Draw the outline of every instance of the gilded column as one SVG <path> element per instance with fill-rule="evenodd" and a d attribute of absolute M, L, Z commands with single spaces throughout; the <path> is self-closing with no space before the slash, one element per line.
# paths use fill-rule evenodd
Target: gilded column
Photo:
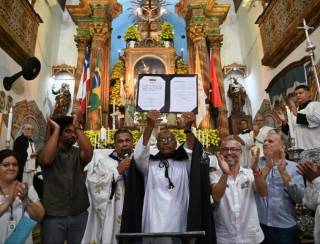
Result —
<path fill-rule="evenodd" d="M 202 121 L 199 126 L 201 128 L 212 128 L 213 126 L 211 115 L 209 111 L 209 106 L 208 102 L 210 101 L 209 95 L 210 96 L 209 90 L 210 86 L 209 63 L 209 59 L 207 49 L 206 39 L 208 27 L 207 23 L 190 23 L 187 28 L 189 38 L 192 43 L 193 49 L 189 48 L 190 51 L 192 51 L 193 55 L 189 55 L 189 62 L 193 60 L 192 64 L 194 73 L 199 72 L 200 67 L 200 73 L 203 85 L 203 88 L 207 98 L 205 105 L 205 115 Z M 195 67 L 199 64 L 198 68 Z"/>
<path fill-rule="evenodd" d="M 208 45 L 212 50 L 216 68 L 217 79 L 218 79 L 220 91 L 222 99 L 223 106 L 219 109 L 219 113 L 216 126 L 218 128 L 220 137 L 221 139 L 229 134 L 229 130 L 227 114 L 226 103 L 223 79 L 222 69 L 221 64 L 220 49 L 222 45 L 223 36 L 221 35 L 209 35 L 207 39 Z"/>
<path fill-rule="evenodd" d="M 75 40 L 78 51 L 77 63 L 75 75 L 75 82 L 74 93 L 73 106 L 73 110 L 79 108 L 79 103 L 76 98 L 76 95 L 78 91 L 80 79 L 82 74 L 86 48 L 90 46 L 91 38 L 91 37 L 88 32 L 88 34 L 86 35 L 77 34 L 74 38 L 74 42 Z"/>
<path fill-rule="evenodd" d="M 91 64 L 90 62 L 91 77 L 93 77 L 96 66 L 97 60 L 98 55 L 100 55 L 100 63 L 99 67 L 100 71 L 100 84 L 101 92 L 100 103 L 101 103 L 100 108 L 93 111 L 92 112 L 90 108 L 89 119 L 89 128 L 94 130 L 99 129 L 104 125 L 104 120 L 105 116 L 104 115 L 108 105 L 109 81 L 109 66 L 106 64 L 109 63 L 109 51 L 107 54 L 106 50 L 110 34 L 109 31 L 109 23 L 90 23 L 89 26 L 90 33 L 92 37 L 91 50 L 91 58 L 90 56 Z"/>

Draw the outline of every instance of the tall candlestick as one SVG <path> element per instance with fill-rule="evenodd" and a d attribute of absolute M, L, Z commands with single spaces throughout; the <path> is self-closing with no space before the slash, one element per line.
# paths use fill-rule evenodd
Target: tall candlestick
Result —
<path fill-rule="evenodd" d="M 9 111 L 8 120 L 8 125 L 7 129 L 6 142 L 9 143 L 10 143 L 11 137 L 12 124 L 13 112 L 13 108 L 11 107 Z"/>
<path fill-rule="evenodd" d="M 115 100 L 113 100 L 113 107 L 112 122 L 112 129 L 115 129 L 115 115 L 116 117 L 115 108 Z"/>
<path fill-rule="evenodd" d="M 286 106 L 286 110 L 288 119 L 288 123 L 290 136 L 292 138 L 296 137 L 294 135 L 293 129 L 293 125 L 292 121 L 291 112 L 288 106 Z"/>

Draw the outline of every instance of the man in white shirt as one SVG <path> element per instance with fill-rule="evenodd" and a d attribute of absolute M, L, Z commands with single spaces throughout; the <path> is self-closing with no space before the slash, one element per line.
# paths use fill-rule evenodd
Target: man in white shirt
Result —
<path fill-rule="evenodd" d="M 133 150 L 133 138 L 131 132 L 125 129 L 118 129 L 114 136 L 115 146 L 115 150 L 109 149 L 98 149 L 94 151 L 93 159 L 88 165 L 86 182 L 90 203 L 88 219 L 84 236 L 82 240 L 82 244 L 93 243 L 113 244 L 116 243 L 116 234 L 118 234 L 120 230 L 122 210 L 125 192 L 125 182 L 127 175 L 127 170 L 130 165 L 131 158 L 130 156 Z"/>
<path fill-rule="evenodd" d="M 262 230 L 260 227 L 254 193 L 264 197 L 267 193 L 267 187 L 266 182 L 261 172 L 258 167 L 259 149 L 252 150 L 252 164 L 251 169 L 247 169 L 240 166 L 241 144 L 232 136 L 227 136 L 222 142 L 218 159 L 220 169 L 209 173 L 213 199 L 216 209 L 214 213 L 215 219 L 215 224 L 217 239 L 217 243 L 224 244 L 235 244 L 239 243 L 248 244 L 256 244 L 262 242 L 264 238 Z"/>
<path fill-rule="evenodd" d="M 316 164 L 310 161 L 305 161 L 305 162 L 298 164 L 296 164 L 300 174 L 304 176 L 307 180 L 307 185 L 304 194 L 303 202 L 308 208 L 314 211 L 316 211 L 315 215 L 314 230 L 314 243 L 316 244 L 320 244 L 320 165 L 316 165 Z"/>

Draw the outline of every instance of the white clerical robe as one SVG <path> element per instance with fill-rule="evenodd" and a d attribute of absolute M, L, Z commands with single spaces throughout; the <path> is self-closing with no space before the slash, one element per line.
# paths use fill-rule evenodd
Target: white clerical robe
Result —
<path fill-rule="evenodd" d="M 312 183 L 307 181 L 307 185 L 305 190 L 304 195 L 303 203 L 310 209 L 316 211 L 315 215 L 314 232 L 314 243 L 316 244 L 320 244 L 320 177 L 315 178 Z"/>
<path fill-rule="evenodd" d="M 243 140 L 244 144 L 245 145 L 241 145 L 241 151 L 242 149 L 240 161 L 241 166 L 245 168 L 249 168 L 251 167 L 250 163 L 251 159 L 251 149 L 254 145 L 254 141 L 251 133 L 250 132 L 246 133 L 237 135 Z"/>
<path fill-rule="evenodd" d="M 28 145 L 27 152 L 27 160 L 26 160 L 23 172 L 23 182 L 26 182 L 29 186 L 33 186 L 33 178 L 35 174 L 36 170 L 36 158 L 31 156 L 33 155 L 31 154 L 35 153 L 35 144 L 32 142 L 30 140 Z"/>
<path fill-rule="evenodd" d="M 259 148 L 260 150 L 260 156 L 262 156 L 264 155 L 263 150 L 263 144 L 265 139 L 267 135 L 270 130 L 274 129 L 274 128 L 267 126 L 262 126 L 264 127 L 260 128 L 259 132 L 255 139 L 255 146 Z M 253 131 L 250 132 L 250 133 L 253 138 Z"/>
<path fill-rule="evenodd" d="M 115 236 L 120 231 L 121 219 L 124 198 L 125 188 L 122 176 L 118 172 L 117 168 L 118 164 L 117 160 L 113 159 L 109 156 L 112 150 L 106 149 L 99 149 L 94 151 L 93 160 L 87 165 L 87 177 L 86 181 L 90 202 L 90 206 L 88 209 L 89 214 L 86 228 L 84 236 L 82 240 L 82 244 L 96 243 L 107 244 L 117 244 Z M 116 183 L 115 191 L 112 200 L 109 199 L 111 194 L 113 179 Z"/>
<path fill-rule="evenodd" d="M 308 126 L 299 124 L 296 123 L 296 120 L 293 121 L 294 133 L 296 137 L 295 139 L 297 148 L 301 148 L 306 150 L 309 149 L 319 148 L 320 146 L 320 102 L 311 102 L 303 109 L 298 111 L 298 113 L 305 114 L 306 114 L 306 117 L 309 124 Z"/>
<path fill-rule="evenodd" d="M 165 167 L 159 167 L 160 160 L 154 160 L 150 159 L 150 150 L 149 145 L 145 146 L 143 144 L 143 137 L 141 137 L 136 146 L 134 154 L 134 158 L 138 168 L 144 176 L 145 184 L 145 191 L 142 221 L 142 232 L 150 233 L 155 232 L 185 232 L 187 225 L 187 217 L 189 201 L 189 174 L 191 162 L 190 160 L 191 154 L 190 150 L 185 149 L 188 154 L 189 159 L 178 161 L 172 159 L 168 159 L 169 164 L 168 173 L 174 186 L 173 190 L 168 188 L 169 183 L 167 178 L 165 176 Z"/>

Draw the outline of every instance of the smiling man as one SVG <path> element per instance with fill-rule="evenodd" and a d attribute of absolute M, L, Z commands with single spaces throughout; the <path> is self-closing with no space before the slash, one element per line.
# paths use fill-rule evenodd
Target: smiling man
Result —
<path fill-rule="evenodd" d="M 228 136 L 222 140 L 220 151 L 218 154 L 219 169 L 209 173 L 213 199 L 217 210 L 214 212 L 215 220 L 215 225 L 217 237 L 217 243 L 226 244 L 242 243 L 251 244 L 255 244 L 259 243 L 263 240 L 264 236 L 259 224 L 254 192 L 261 196 L 267 195 L 267 186 L 261 172 L 258 167 L 259 149 L 252 151 L 252 156 L 251 169 L 244 168 L 240 165 L 241 149 L 241 144 L 236 140 L 234 136 Z"/>
<path fill-rule="evenodd" d="M 260 157 L 259 166 L 263 168 L 262 172 L 266 180 L 268 187 L 268 194 L 264 197 L 258 197 L 256 198 L 260 223 L 265 236 L 264 244 L 295 244 L 300 243 L 299 238 L 299 230 L 296 222 L 295 211 L 295 204 L 302 202 L 304 191 L 304 186 L 303 177 L 297 173 L 297 168 L 295 163 L 285 159 L 285 140 L 283 135 L 279 132 L 275 130 L 271 130 L 267 135 L 263 143 L 264 157 Z"/>

